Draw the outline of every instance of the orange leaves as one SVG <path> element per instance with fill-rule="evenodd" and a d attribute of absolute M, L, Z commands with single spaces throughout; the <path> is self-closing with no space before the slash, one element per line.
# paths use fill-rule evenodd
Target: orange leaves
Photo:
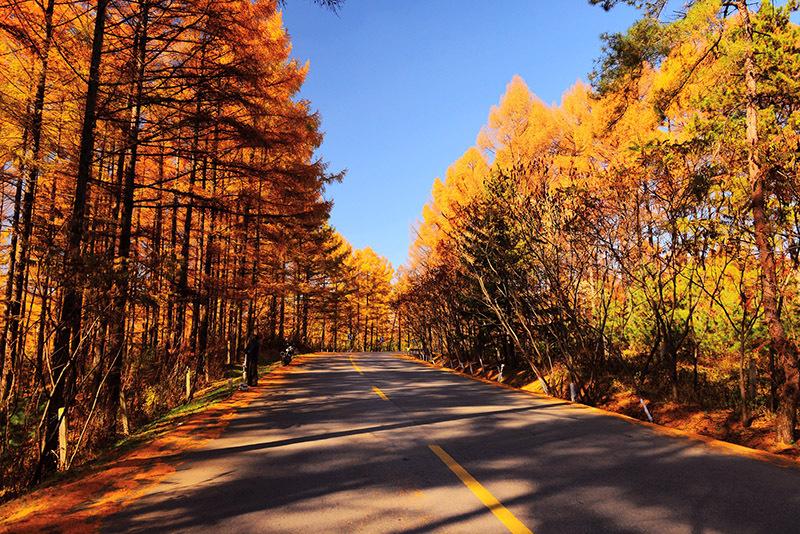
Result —
<path fill-rule="evenodd" d="M 454 223 L 459 217 L 459 210 L 482 194 L 485 180 L 489 172 L 489 165 L 482 153 L 475 147 L 471 147 L 447 169 L 445 182 L 438 178 L 434 181 L 432 192 L 432 200 L 423 207 L 423 219 L 418 228 L 418 235 L 412 250 L 412 255 L 418 257 L 421 250 L 436 251 L 439 243 L 453 232 Z"/>
<path fill-rule="evenodd" d="M 532 93 L 521 77 L 516 74 L 509 84 L 498 106 L 493 106 L 489 114 L 488 124 L 481 131 L 478 137 L 478 144 L 480 148 L 494 155 L 494 164 L 501 168 L 508 169 L 525 161 L 529 161 L 538 154 L 549 152 L 555 135 L 556 127 L 553 109 L 548 106 Z"/>
<path fill-rule="evenodd" d="M 394 270 L 387 259 L 378 255 L 370 246 L 365 248 L 356 250 L 350 257 L 350 265 L 354 268 L 360 289 L 366 292 L 374 292 L 383 295 L 388 295 L 394 274 Z"/>
<path fill-rule="evenodd" d="M 14 0 L 0 9 L 0 195 L 0 282 L 26 303 L 21 314 L 1 310 L 0 332 L 10 331 L 10 315 L 32 325 L 13 343 L 0 342 L 0 363 L 7 361 L 12 351 L 34 355 L 13 368 L 0 365 L 14 383 L 0 395 L 13 394 L 22 412 L 5 438 L 19 442 L 19 457 L 27 462 L 41 451 L 40 435 L 29 432 L 45 419 L 39 398 L 54 389 L 45 371 L 56 354 L 60 365 L 73 335 L 77 370 L 65 388 L 75 398 L 58 400 L 70 407 L 68 435 L 70 453 L 87 414 L 105 412 L 100 425 L 88 424 L 75 465 L 101 441 L 120 415 L 119 393 L 127 391 L 134 428 L 148 412 L 145 395 L 159 397 L 167 407 L 176 397 L 175 382 L 162 377 L 185 374 L 188 365 L 199 383 L 222 371 L 221 363 L 235 361 L 247 336 L 260 328 L 270 330 L 273 344 L 291 338 L 317 343 L 306 335 L 314 330 L 314 308 L 330 297 L 333 276 L 341 283 L 343 257 L 350 254 L 349 245 L 326 226 L 330 207 L 322 188 L 329 180 L 324 163 L 312 157 L 322 138 L 318 117 L 297 94 L 308 69 L 290 58 L 291 45 L 275 0 L 163 0 L 101 2 L 108 10 L 95 10 L 95 2 Z M 58 311 L 62 301 L 78 293 L 86 296 L 68 311 Z M 67 236 L 81 257 L 63 262 Z M 87 99 L 87 73 L 100 96 L 97 105 Z M 66 332 L 67 317 L 82 317 L 78 330 Z M 1 478 L 17 467 L 15 461 L 2 462 Z M 96 385 L 113 383 L 118 392 L 95 391 Z M 20 228 L 33 228 L 23 250 Z M 105 400 L 96 409 L 84 403 L 98 397 Z M 69 218 L 75 207 L 83 209 L 71 225 Z M 77 182 L 87 194 L 74 199 Z M 45 54 L 44 42 L 52 43 L 52 53 Z M 12 255 L 11 241 L 21 242 Z"/>

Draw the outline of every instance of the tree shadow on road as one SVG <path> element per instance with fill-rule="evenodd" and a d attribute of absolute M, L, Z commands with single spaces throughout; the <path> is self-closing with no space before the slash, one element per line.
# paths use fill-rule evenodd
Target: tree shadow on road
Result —
<path fill-rule="evenodd" d="M 315 361 L 289 375 L 284 389 L 276 389 L 240 412 L 221 437 L 204 448 L 181 455 L 179 471 L 151 493 L 134 502 L 106 523 L 108 531 L 233 530 L 283 532 L 320 529 L 333 532 L 368 531 L 418 532 L 474 530 L 476 520 L 504 529 L 427 447 L 431 442 L 441 446 L 535 532 L 795 532 L 800 511 L 800 472 L 720 452 L 692 440 L 666 437 L 622 420 L 582 410 L 551 399 L 536 399 L 387 357 L 377 373 L 356 374 L 345 357 L 326 362 L 323 374 Z M 391 399 L 384 402 L 370 391 L 377 384 Z"/>

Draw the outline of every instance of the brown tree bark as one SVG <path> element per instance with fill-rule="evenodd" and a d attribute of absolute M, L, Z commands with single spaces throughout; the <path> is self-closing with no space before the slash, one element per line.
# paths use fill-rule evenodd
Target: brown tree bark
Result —
<path fill-rule="evenodd" d="M 742 19 L 746 46 L 744 70 L 746 93 L 746 133 L 748 172 L 752 189 L 750 198 L 754 232 L 762 275 L 762 301 L 772 349 L 785 375 L 779 393 L 780 404 L 776 420 L 777 439 L 783 443 L 793 443 L 795 439 L 800 374 L 798 370 L 797 352 L 788 339 L 780 318 L 778 304 L 780 292 L 774 251 L 770 242 L 774 232 L 767 214 L 767 176 L 759 161 L 758 148 L 759 143 L 757 97 L 757 87 L 753 47 L 753 28 L 746 0 L 737 0 L 737 7 Z"/>
<path fill-rule="evenodd" d="M 44 10 L 44 24 L 45 34 L 40 54 L 41 64 L 33 106 L 30 131 L 32 160 L 22 200 L 18 247 L 14 247 L 17 257 L 13 271 L 13 291 L 7 306 L 8 334 L 9 332 L 8 344 L 10 349 L 9 362 L 3 366 L 0 381 L 0 400 L 7 396 L 7 388 L 10 381 L 8 377 L 14 366 L 17 358 L 20 344 L 19 340 L 23 293 L 26 285 L 28 259 L 33 222 L 34 199 L 40 170 L 38 162 L 41 155 L 42 128 L 48 66 L 48 56 L 52 44 L 54 0 L 48 0 Z M 0 358 L 5 352 L 5 336 L 3 336 L 0 353 Z"/>
<path fill-rule="evenodd" d="M 79 160 L 71 214 L 67 231 L 67 248 L 64 258 L 65 279 L 59 321 L 55 332 L 51 367 L 55 382 L 50 393 L 44 418 L 45 430 L 39 459 L 34 476 L 35 481 L 41 480 L 42 475 L 58 468 L 58 433 L 61 422 L 67 415 L 70 390 L 70 370 L 72 355 L 71 337 L 73 329 L 79 325 L 82 306 L 82 294 L 77 278 L 81 268 L 81 250 L 89 184 L 91 176 L 95 142 L 95 131 L 102 55 L 108 0 L 97 0 L 88 82 L 79 149 Z"/>
<path fill-rule="evenodd" d="M 120 202 L 121 208 L 119 242 L 115 261 L 116 269 L 112 291 L 114 296 L 113 303 L 111 334 L 111 348 L 109 352 L 111 363 L 108 379 L 109 405 L 109 433 L 112 437 L 117 435 L 117 418 L 120 407 L 124 405 L 122 385 L 122 373 L 126 359 L 126 310 L 128 299 L 130 274 L 129 265 L 133 219 L 136 171 L 138 156 L 141 117 L 149 16 L 149 0 L 141 0 L 140 6 L 138 35 L 134 38 L 134 73 L 131 118 L 128 130 L 127 148 L 130 154 L 122 185 Z M 127 433 L 128 429 L 123 427 L 123 432 Z"/>

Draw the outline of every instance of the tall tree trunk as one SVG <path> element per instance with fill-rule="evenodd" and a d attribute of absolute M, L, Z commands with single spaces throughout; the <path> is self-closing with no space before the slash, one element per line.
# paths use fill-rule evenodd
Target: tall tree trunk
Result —
<path fill-rule="evenodd" d="M 70 390 L 71 345 L 70 340 L 73 329 L 79 327 L 82 304 L 82 294 L 77 276 L 81 270 L 81 246 L 83 239 L 85 214 L 94 153 L 97 102 L 100 82 L 100 71 L 108 0 L 97 0 L 88 82 L 80 143 L 78 167 L 71 215 L 67 230 L 67 248 L 64 258 L 64 270 L 65 276 L 62 303 L 55 335 L 51 366 L 54 379 L 44 418 L 45 430 L 40 456 L 34 476 L 35 481 L 41 480 L 42 475 L 59 467 L 59 430 L 62 420 L 66 420 Z"/>
<path fill-rule="evenodd" d="M 369 319 L 369 296 L 368 294 L 365 301 L 364 312 L 364 330 L 363 335 L 362 350 L 367 351 L 368 334 L 369 328 L 368 329 Z"/>
<path fill-rule="evenodd" d="M 175 348 L 185 348 L 186 344 L 185 334 L 186 314 L 189 293 L 188 284 L 188 276 L 193 210 L 193 197 L 197 174 L 197 165 L 199 146 L 200 115 L 202 111 L 203 97 L 202 91 L 198 89 L 195 105 L 191 146 L 189 178 L 189 193 L 186 197 L 187 201 L 185 212 L 179 264 L 179 273 L 177 287 L 178 299 L 177 314 L 175 326 Z M 200 70 L 203 71 L 205 63 L 205 43 L 201 48 Z"/>
<path fill-rule="evenodd" d="M 746 89 L 746 130 L 748 173 L 752 189 L 751 194 L 751 205 L 754 235 L 759 253 L 759 260 L 762 273 L 762 301 L 772 349 L 785 375 L 779 393 L 780 404 L 776 420 L 777 439 L 783 443 L 793 443 L 795 439 L 795 429 L 797 421 L 798 394 L 800 386 L 800 374 L 798 370 L 797 353 L 790 343 L 780 318 L 778 305 L 780 288 L 778 281 L 775 254 L 770 241 L 774 233 L 766 211 L 767 177 L 760 164 L 758 152 L 759 135 L 758 128 L 757 91 L 753 45 L 753 29 L 746 0 L 737 0 L 737 7 L 742 18 L 746 48 L 744 70 Z"/>
<path fill-rule="evenodd" d="M 117 434 L 117 418 L 120 407 L 125 405 L 121 380 L 126 358 L 126 308 L 128 300 L 130 274 L 129 269 L 135 188 L 136 169 L 138 156 L 141 116 L 149 15 L 149 0 L 144 0 L 140 3 L 139 32 L 135 38 L 134 63 L 133 103 L 127 143 L 130 155 L 121 192 L 120 234 L 116 258 L 116 274 L 112 291 L 114 297 L 113 304 L 111 334 L 111 366 L 108 377 L 109 407 L 109 433 L 112 438 Z M 128 432 L 128 428 L 123 428 L 124 433 Z M 123 421 L 128 418 L 123 413 Z"/>
<path fill-rule="evenodd" d="M 203 372 L 208 379 L 208 342 L 211 317 L 214 306 L 214 293 L 211 286 L 212 270 L 215 257 L 215 240 L 217 212 L 212 206 L 211 210 L 203 268 L 202 286 L 204 291 L 204 305 L 198 335 L 198 373 Z M 212 196 L 216 198 L 217 192 L 217 165 L 216 160 L 212 160 L 211 166 Z M 213 152 L 217 153 L 218 139 L 218 129 L 215 127 L 213 141 Z"/>
<path fill-rule="evenodd" d="M 281 283 L 280 290 L 281 292 L 279 310 L 278 337 L 281 343 L 285 343 L 285 302 L 286 272 L 287 266 L 285 261 L 281 261 Z"/>
<path fill-rule="evenodd" d="M 177 264 L 177 253 L 176 255 L 179 200 L 176 192 L 173 197 L 171 216 L 170 245 L 170 266 Z M 174 346 L 174 338 L 175 306 L 175 298 L 171 291 L 168 300 L 166 315 L 166 340 L 168 353 Z"/>
<path fill-rule="evenodd" d="M 39 163 L 41 152 L 42 127 L 48 68 L 48 56 L 52 44 L 54 0 L 48 0 L 44 13 L 45 34 L 41 52 L 41 68 L 38 79 L 31 120 L 30 134 L 32 147 L 32 160 L 22 202 L 21 225 L 19 235 L 18 256 L 13 269 L 13 294 L 8 304 L 8 323 L 10 352 L 9 365 L 4 365 L 0 385 L 0 398 L 7 396 L 8 375 L 17 359 L 20 343 L 18 339 L 20 337 L 21 305 L 27 277 L 27 268 L 31 236 L 35 193 L 40 170 Z M 0 354 L 5 354 L 3 349 Z"/>
<path fill-rule="evenodd" d="M 402 352 L 402 328 L 401 330 L 402 322 L 402 318 L 401 314 L 400 307 L 398 307 L 397 312 L 397 331 L 398 341 L 397 350 Z"/>
<path fill-rule="evenodd" d="M 338 326 L 339 322 L 338 309 L 339 302 L 337 297 L 334 303 L 333 320 L 332 333 L 331 331 L 332 339 L 332 349 L 335 353 L 338 349 Z"/>
<path fill-rule="evenodd" d="M 739 335 L 739 385 L 741 404 L 741 422 L 744 427 L 749 427 L 751 423 L 751 419 L 749 407 L 750 403 L 750 399 L 748 395 L 747 380 L 745 373 L 746 351 L 744 325 L 742 325 Z"/>
<path fill-rule="evenodd" d="M 12 321 L 12 313 L 18 314 L 19 306 L 12 305 L 12 297 L 14 293 L 14 286 L 18 243 L 19 221 L 24 181 L 20 175 L 16 188 L 14 200 L 14 208 L 11 225 L 12 231 L 9 254 L 9 261 L 7 273 L 7 280 L 5 294 L 5 319 L 0 336 L 0 399 L 4 398 L 5 384 L 13 367 L 10 353 L 6 354 L 8 330 Z M 27 130 L 24 134 L 25 143 L 28 137 Z"/>

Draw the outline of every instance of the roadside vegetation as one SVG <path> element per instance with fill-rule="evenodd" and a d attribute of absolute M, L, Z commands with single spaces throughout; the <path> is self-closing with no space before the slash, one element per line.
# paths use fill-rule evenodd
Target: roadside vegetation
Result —
<path fill-rule="evenodd" d="M 696 0 L 679 13 L 662 13 L 666 2 L 641 2 L 644 16 L 624 34 L 604 35 L 604 48 L 589 85 L 579 82 L 565 92 L 559 104 L 549 105 L 537 98 L 520 77 L 513 78 L 472 146 L 433 184 L 432 199 L 424 208 L 408 265 L 401 270 L 397 288 L 398 309 L 408 334 L 404 343 L 443 358 L 453 367 L 514 374 L 523 370 L 546 393 L 570 399 L 570 384 L 578 401 L 640 412 L 639 399 L 654 403 L 663 421 L 695 417 L 710 424 L 714 417 L 739 429 L 768 427 L 771 443 L 793 444 L 797 436 L 800 249 L 798 158 L 800 151 L 800 28 L 790 19 L 798 4 L 765 2 L 751 8 L 743 1 Z M 610 9 L 616 1 L 597 2 Z"/>
<path fill-rule="evenodd" d="M 378 348 L 389 345 L 391 265 L 370 249 L 354 250 L 328 223 L 331 202 L 323 196 L 327 185 L 342 178 L 313 156 L 322 139 L 320 120 L 309 102 L 296 98 L 308 69 L 290 58 L 290 44 L 276 0 L 165 0 L 99 1 L 2 0 L 0 10 L 0 497 L 11 495 L 58 472 L 81 465 L 112 444 L 146 427 L 153 419 L 186 402 L 240 365 L 249 337 L 259 335 L 265 361 L 289 344 L 300 349 Z M 317 0 L 320 6 L 337 9 L 339 0 Z"/>

